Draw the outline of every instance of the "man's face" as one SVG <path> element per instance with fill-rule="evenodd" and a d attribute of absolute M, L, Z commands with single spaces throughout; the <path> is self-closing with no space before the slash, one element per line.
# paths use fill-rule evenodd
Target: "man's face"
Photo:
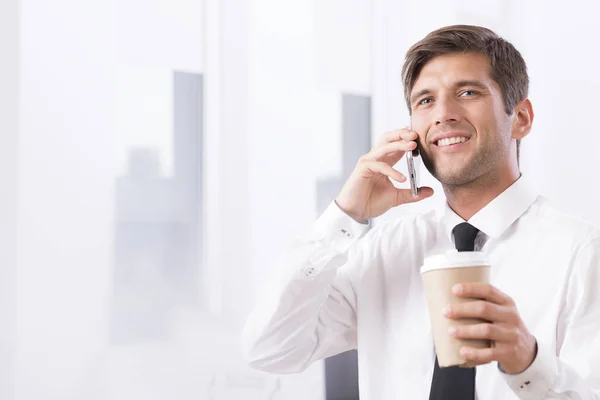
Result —
<path fill-rule="evenodd" d="M 432 59 L 424 66 L 411 92 L 412 129 L 419 134 L 419 146 L 424 163 L 433 176 L 443 184 L 455 186 L 468 184 L 510 162 L 511 128 L 511 116 L 506 114 L 501 91 L 498 85 L 490 76 L 490 64 L 487 55 L 475 53 L 441 55 Z"/>

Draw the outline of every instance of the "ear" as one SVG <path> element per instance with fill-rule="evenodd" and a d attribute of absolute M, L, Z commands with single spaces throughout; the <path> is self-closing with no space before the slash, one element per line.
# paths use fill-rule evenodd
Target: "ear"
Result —
<path fill-rule="evenodd" d="M 532 125 L 534 118 L 534 114 L 531 101 L 526 98 L 519 102 L 514 109 L 514 113 L 515 117 L 513 121 L 512 138 L 517 140 L 522 139 L 531 131 Z"/>

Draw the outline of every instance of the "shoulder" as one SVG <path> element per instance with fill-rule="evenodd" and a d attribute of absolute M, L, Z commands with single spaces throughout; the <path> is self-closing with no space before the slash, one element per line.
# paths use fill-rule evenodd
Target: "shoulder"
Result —
<path fill-rule="evenodd" d="M 524 218 L 533 218 L 537 219 L 541 229 L 547 232 L 554 232 L 559 236 L 582 245 L 591 242 L 596 242 L 600 237 L 600 228 L 591 222 L 584 219 L 580 216 L 573 212 L 560 209 L 553 205 L 547 198 L 540 196 L 532 205 L 529 210 L 525 213 Z"/>

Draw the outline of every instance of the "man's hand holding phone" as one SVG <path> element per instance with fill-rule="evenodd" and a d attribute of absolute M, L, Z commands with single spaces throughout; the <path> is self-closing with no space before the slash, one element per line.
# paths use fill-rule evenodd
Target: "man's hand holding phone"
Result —
<path fill-rule="evenodd" d="M 428 187 L 419 188 L 417 197 L 413 196 L 411 189 L 397 189 L 389 179 L 402 183 L 406 181 L 406 177 L 392 167 L 407 153 L 417 148 L 416 140 L 418 136 L 417 133 L 407 128 L 403 128 L 385 134 L 371 150 L 360 158 L 354 170 L 340 192 L 336 200 L 337 205 L 346 213 L 358 222 L 362 222 L 381 215 L 393 207 L 422 200 L 433 195 L 433 189 Z"/>

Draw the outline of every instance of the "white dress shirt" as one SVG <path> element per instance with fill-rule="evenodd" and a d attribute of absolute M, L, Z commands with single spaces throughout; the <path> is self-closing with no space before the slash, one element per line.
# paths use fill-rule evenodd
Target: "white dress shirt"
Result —
<path fill-rule="evenodd" d="M 403 217 L 370 229 L 368 225 L 358 223 L 344 213 L 332 202 L 307 236 L 298 239 L 287 249 L 277 266 L 278 275 L 265 290 L 248 319 L 243 334 L 243 349 L 249 363 L 256 368 L 275 373 L 290 373 L 303 371 L 313 362 L 354 348 L 358 349 L 360 399 L 365 400 L 404 399 L 414 400 L 428 399 L 435 358 L 430 322 L 419 269 L 426 257 L 454 249 L 452 229 L 464 221 L 448 207 L 419 215 Z M 513 298 L 524 322 L 538 342 L 538 354 L 530 367 L 519 375 L 503 374 L 496 362 L 477 367 L 476 396 L 479 400 L 514 399 L 600 399 L 600 231 L 590 224 L 556 210 L 542 197 L 531 191 L 525 177 L 521 178 L 471 218 L 468 222 L 480 230 L 476 242 L 476 250 L 483 251 L 491 262 L 491 283 Z"/>

